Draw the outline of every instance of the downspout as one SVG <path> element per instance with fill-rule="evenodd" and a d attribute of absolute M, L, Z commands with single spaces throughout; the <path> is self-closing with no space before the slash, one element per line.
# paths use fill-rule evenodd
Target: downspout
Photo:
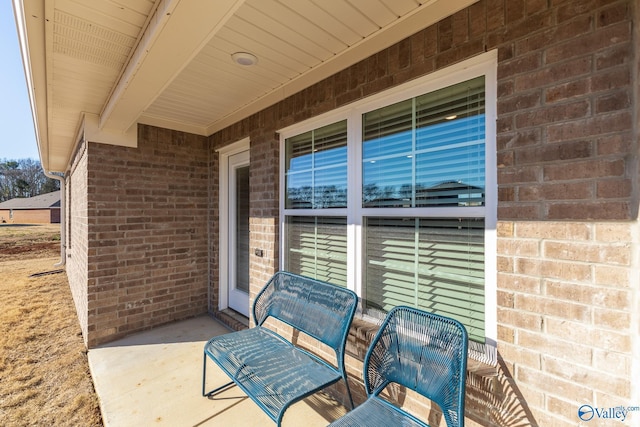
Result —
<path fill-rule="evenodd" d="M 49 172 L 43 169 L 45 176 L 52 179 L 59 181 L 60 185 L 61 198 L 60 203 L 60 261 L 53 266 L 56 267 L 61 267 L 65 266 L 66 262 L 66 234 L 65 230 L 66 216 L 66 211 L 65 207 L 66 203 L 65 192 L 65 178 L 63 173 L 57 173 Z"/>

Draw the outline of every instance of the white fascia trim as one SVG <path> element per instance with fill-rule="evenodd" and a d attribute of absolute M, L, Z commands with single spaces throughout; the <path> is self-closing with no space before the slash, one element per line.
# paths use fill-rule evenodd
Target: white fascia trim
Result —
<path fill-rule="evenodd" d="M 48 113 L 48 93 L 46 68 L 45 2 L 41 0 L 28 0 L 25 5 L 24 0 L 13 0 L 13 8 L 27 88 L 32 114 L 35 134 L 42 166 L 44 170 L 49 170 L 50 166 L 49 155 Z"/>

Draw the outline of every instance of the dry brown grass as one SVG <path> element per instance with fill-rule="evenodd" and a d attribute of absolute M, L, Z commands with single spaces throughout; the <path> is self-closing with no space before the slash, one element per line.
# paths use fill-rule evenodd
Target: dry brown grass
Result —
<path fill-rule="evenodd" d="M 50 272 L 59 268 L 53 266 L 59 259 L 59 226 L 16 226 L 2 225 L 0 232 L 0 426 L 54 425 L 59 426 L 102 426 L 98 403 L 89 372 L 87 357 L 66 276 L 62 273 L 30 277 L 34 273 Z"/>

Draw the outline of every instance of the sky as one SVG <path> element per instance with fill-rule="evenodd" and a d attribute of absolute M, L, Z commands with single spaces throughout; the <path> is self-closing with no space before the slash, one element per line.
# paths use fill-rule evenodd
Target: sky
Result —
<path fill-rule="evenodd" d="M 0 128 L 2 132 L 0 136 L 0 159 L 15 160 L 30 158 L 39 160 L 37 144 L 22 62 L 13 10 L 12 2 L 7 0 L 0 0 L 0 117 Z"/>

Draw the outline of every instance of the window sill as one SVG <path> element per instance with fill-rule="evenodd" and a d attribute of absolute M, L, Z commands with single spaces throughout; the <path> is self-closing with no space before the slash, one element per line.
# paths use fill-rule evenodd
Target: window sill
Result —
<path fill-rule="evenodd" d="M 378 330 L 380 325 L 364 319 L 360 317 L 356 317 L 353 321 L 347 340 L 346 350 L 346 354 L 360 361 L 364 361 L 365 356 L 369 346 Z M 481 377 L 487 379 L 497 379 L 498 375 L 498 367 L 471 358 L 467 358 L 467 374 L 476 377 Z"/>

